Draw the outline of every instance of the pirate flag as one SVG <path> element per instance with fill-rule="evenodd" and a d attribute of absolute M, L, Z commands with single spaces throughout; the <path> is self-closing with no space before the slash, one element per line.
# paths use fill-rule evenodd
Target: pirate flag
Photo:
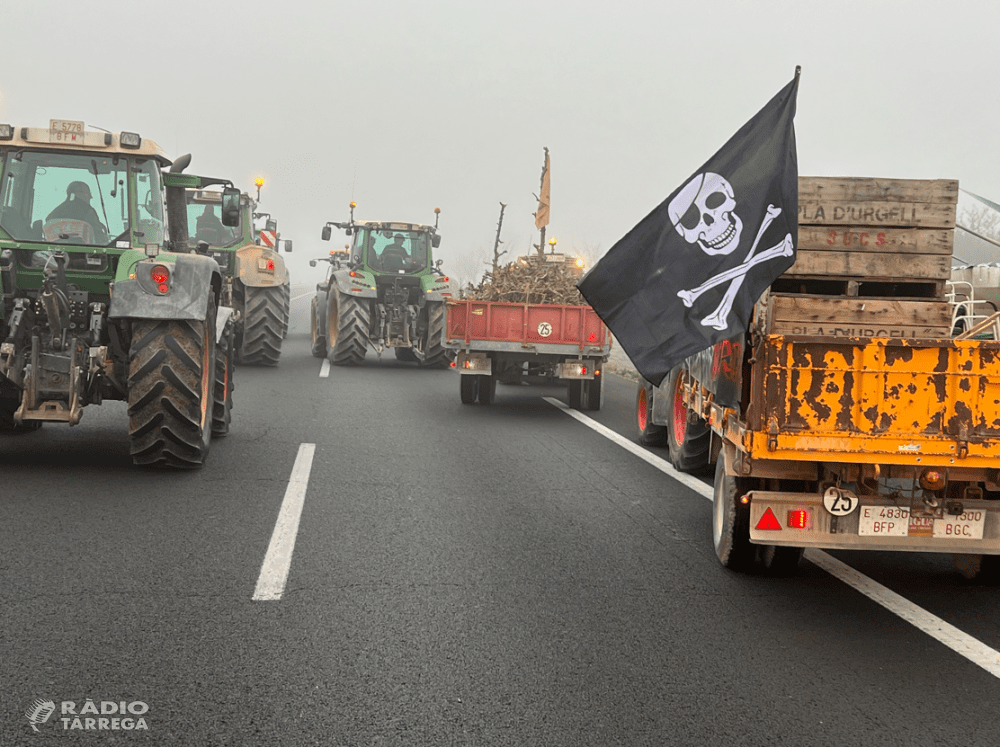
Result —
<path fill-rule="evenodd" d="M 746 331 L 754 304 L 766 288 L 795 262 L 798 188 L 796 151 L 793 124 L 799 73 L 690 178 L 614 245 L 578 284 L 579 290 L 611 330 L 644 379 L 659 385 L 671 368 L 686 357 Z"/>

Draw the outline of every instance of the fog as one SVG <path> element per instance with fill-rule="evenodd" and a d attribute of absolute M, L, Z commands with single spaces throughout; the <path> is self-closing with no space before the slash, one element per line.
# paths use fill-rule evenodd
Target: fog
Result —
<path fill-rule="evenodd" d="M 506 205 L 502 237 L 507 259 L 526 252 L 537 238 L 533 219 L 545 146 L 552 153 L 551 236 L 559 250 L 597 258 L 708 158 L 802 67 L 796 124 L 801 175 L 951 178 L 975 194 L 1000 201 L 997 139 L 997 2 L 706 2 L 700 3 L 515 0 L 489 4 L 455 0 L 336 3 L 300 2 L 33 2 L 7 12 L 0 122 L 45 127 L 52 118 L 84 120 L 88 127 L 135 131 L 161 145 L 172 157 L 193 153 L 189 172 L 228 178 L 253 195 L 255 177 L 264 177 L 260 208 L 277 218 L 282 238 L 295 242 L 289 261 L 294 283 L 322 276 L 307 261 L 343 244 L 340 233 L 328 244 L 319 240 L 324 221 L 347 219 L 349 201 L 357 201 L 356 218 L 432 222 L 439 206 L 444 271 L 468 280 L 492 253 L 501 201 Z"/>

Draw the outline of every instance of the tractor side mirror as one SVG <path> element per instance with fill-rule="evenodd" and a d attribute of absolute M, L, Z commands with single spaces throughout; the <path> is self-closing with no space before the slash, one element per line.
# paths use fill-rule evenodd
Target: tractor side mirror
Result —
<path fill-rule="evenodd" d="M 266 221 L 265 230 L 270 231 L 277 232 L 277 224 L 276 220 L 272 219 L 267 219 Z"/>
<path fill-rule="evenodd" d="M 228 187 L 223 190 L 221 206 L 221 219 L 224 226 L 229 227 L 235 227 L 240 225 L 240 189 L 233 187 Z"/>
<path fill-rule="evenodd" d="M 283 240 L 282 242 L 283 248 L 286 253 L 291 253 L 293 244 L 292 245 L 292 240 Z"/>
<path fill-rule="evenodd" d="M 316 260 L 314 259 L 309 261 L 309 265 L 312 267 L 315 267 L 316 265 Z"/>
<path fill-rule="evenodd" d="M 325 225 L 322 230 L 321 238 L 325 241 L 329 241 L 332 235 L 332 229 L 330 225 Z"/>
<path fill-rule="evenodd" d="M 443 259 L 439 259 L 435 261 L 435 266 L 440 267 L 443 263 Z"/>
<path fill-rule="evenodd" d="M 436 234 L 432 236 L 432 246 L 433 248 L 437 248 L 440 246 L 441 236 Z"/>

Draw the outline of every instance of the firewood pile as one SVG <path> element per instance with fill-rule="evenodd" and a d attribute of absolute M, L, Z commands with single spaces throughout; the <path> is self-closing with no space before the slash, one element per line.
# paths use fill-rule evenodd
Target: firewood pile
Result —
<path fill-rule="evenodd" d="M 488 270 L 479 284 L 474 286 L 470 283 L 463 289 L 462 298 L 481 301 L 586 305 L 586 301 L 575 287 L 579 278 L 559 264 L 523 264 L 515 262 L 499 266 L 494 270 Z"/>

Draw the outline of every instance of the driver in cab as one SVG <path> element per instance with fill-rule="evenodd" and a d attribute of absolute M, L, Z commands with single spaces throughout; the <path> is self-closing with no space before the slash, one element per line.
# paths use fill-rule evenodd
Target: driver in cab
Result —
<path fill-rule="evenodd" d="M 403 244 L 405 237 L 401 234 L 396 233 L 393 238 L 393 243 L 387 246 L 383 251 L 381 257 L 382 264 L 385 270 L 393 271 L 404 270 L 408 266 L 412 264 L 409 254 Z"/>
<path fill-rule="evenodd" d="M 90 203 L 92 196 L 90 189 L 86 183 L 79 181 L 75 181 L 68 184 L 66 200 L 51 211 L 46 218 L 46 222 L 65 220 L 72 220 L 83 221 L 90 225 L 93 230 L 93 237 L 90 243 L 101 244 L 107 243 L 109 239 L 108 231 L 101 221 L 97 213 Z"/>

